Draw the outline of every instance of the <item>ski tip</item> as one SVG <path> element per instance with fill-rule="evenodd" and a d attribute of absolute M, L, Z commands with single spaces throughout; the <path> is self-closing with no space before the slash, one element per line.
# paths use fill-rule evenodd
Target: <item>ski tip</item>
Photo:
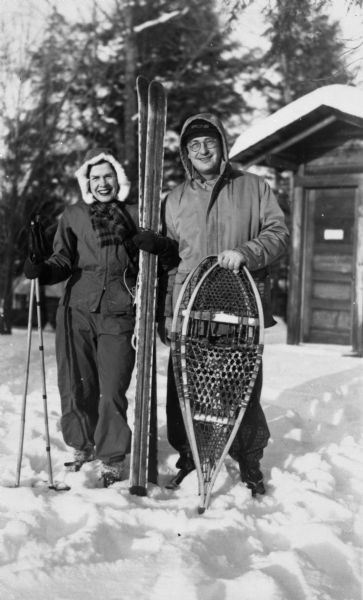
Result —
<path fill-rule="evenodd" d="M 162 102 L 166 105 L 167 98 L 165 89 L 163 85 L 160 81 L 156 80 L 152 80 L 149 85 L 149 94 L 154 95 L 159 98 L 160 102 Z"/>
<path fill-rule="evenodd" d="M 199 506 L 198 509 L 198 514 L 203 515 L 206 509 L 206 508 L 202 506 Z"/>
<path fill-rule="evenodd" d="M 155 79 L 151 80 L 150 84 L 149 84 L 151 88 L 163 88 L 162 83 L 158 80 Z"/>
<path fill-rule="evenodd" d="M 145 77 L 141 75 L 138 75 L 136 79 L 136 83 L 138 88 L 143 87 L 147 88 L 149 84 L 149 80 Z"/>
<path fill-rule="evenodd" d="M 164 93 L 165 91 L 165 89 L 163 85 L 160 81 L 154 79 L 150 82 L 149 87 L 151 89 L 156 89 Z"/>
<path fill-rule="evenodd" d="M 134 485 L 129 488 L 129 490 L 130 494 L 140 496 L 145 496 L 147 495 L 147 491 L 146 487 L 137 485 Z"/>

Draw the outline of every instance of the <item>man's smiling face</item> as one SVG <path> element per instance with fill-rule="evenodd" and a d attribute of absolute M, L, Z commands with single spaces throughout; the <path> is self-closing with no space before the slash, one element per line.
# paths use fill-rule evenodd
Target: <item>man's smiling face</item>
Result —
<path fill-rule="evenodd" d="M 118 183 L 116 174 L 111 164 L 107 162 L 102 162 L 104 163 L 97 164 L 91 167 L 89 175 L 89 179 L 90 191 L 95 199 L 101 202 L 107 202 L 116 198 L 118 191 Z"/>
<path fill-rule="evenodd" d="M 188 140 L 187 147 L 188 157 L 194 167 L 206 180 L 215 178 L 219 173 L 220 166 L 222 155 L 222 150 L 220 140 L 216 132 L 216 135 L 200 136 L 194 137 Z"/>

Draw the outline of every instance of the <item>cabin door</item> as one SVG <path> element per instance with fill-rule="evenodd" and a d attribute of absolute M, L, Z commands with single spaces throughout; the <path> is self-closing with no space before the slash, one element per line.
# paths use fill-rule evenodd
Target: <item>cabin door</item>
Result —
<path fill-rule="evenodd" d="M 355 206 L 355 188 L 319 188 L 306 190 L 303 267 L 302 342 L 352 344 L 352 312 L 354 293 L 354 283 L 353 279 L 355 254 L 354 241 Z"/>

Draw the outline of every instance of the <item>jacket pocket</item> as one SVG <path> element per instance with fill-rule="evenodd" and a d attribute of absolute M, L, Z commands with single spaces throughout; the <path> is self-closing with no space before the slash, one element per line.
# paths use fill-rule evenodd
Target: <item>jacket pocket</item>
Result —
<path fill-rule="evenodd" d="M 127 290 L 125 285 L 119 280 L 115 280 L 109 282 L 106 288 L 102 301 L 105 311 L 109 314 L 133 314 L 133 297 Z"/>

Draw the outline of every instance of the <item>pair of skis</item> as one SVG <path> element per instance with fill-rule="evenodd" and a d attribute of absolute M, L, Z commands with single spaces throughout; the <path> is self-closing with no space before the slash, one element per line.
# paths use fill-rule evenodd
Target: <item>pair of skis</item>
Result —
<path fill-rule="evenodd" d="M 131 451 L 130 474 L 130 493 L 141 496 L 147 495 L 147 482 L 157 483 L 157 440 L 155 322 L 157 283 L 157 256 L 141 250 L 139 262 L 139 273 L 136 297 L 136 383 L 133 438 Z M 160 223 L 162 175 L 163 167 L 163 146 L 166 123 L 166 95 L 161 83 L 153 80 L 150 84 L 144 77 L 137 77 L 139 164 L 139 227 L 158 232 Z"/>

